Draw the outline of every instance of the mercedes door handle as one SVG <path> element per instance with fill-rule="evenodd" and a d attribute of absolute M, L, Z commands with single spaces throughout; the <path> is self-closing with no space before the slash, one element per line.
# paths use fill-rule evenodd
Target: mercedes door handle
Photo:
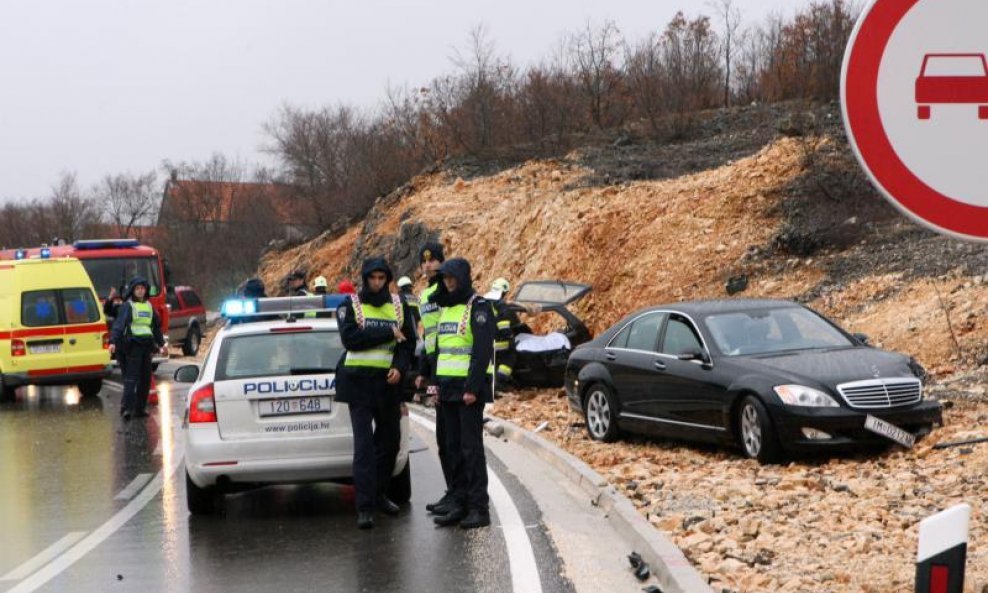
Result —
<path fill-rule="evenodd" d="M 665 363 L 661 361 L 657 360 L 653 362 L 654 367 L 659 370 L 666 370 L 667 367 Z"/>
<path fill-rule="evenodd" d="M 617 355 L 613 353 L 605 353 L 605 358 L 610 361 L 612 361 L 616 360 Z"/>

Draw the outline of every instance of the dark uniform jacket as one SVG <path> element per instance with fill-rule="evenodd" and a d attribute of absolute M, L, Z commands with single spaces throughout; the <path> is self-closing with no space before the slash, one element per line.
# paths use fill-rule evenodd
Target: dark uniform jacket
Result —
<path fill-rule="evenodd" d="M 336 380 L 337 400 L 348 404 L 372 406 L 377 397 L 400 397 L 401 383 L 389 386 L 386 381 L 388 369 L 361 367 L 345 367 L 345 354 L 337 366 Z M 390 324 L 378 324 L 373 320 L 366 320 L 363 329 L 358 325 L 352 297 L 348 296 L 336 311 L 341 339 L 346 350 L 359 351 L 371 349 L 395 340 Z M 415 329 L 412 314 L 407 304 L 402 301 L 403 323 L 401 330 L 407 339 L 396 346 L 391 366 L 404 375 L 411 365 L 415 347 Z M 392 296 L 386 285 L 379 293 L 371 293 L 366 289 L 370 272 L 384 271 L 390 284 L 392 275 L 389 267 L 383 258 L 369 259 L 362 271 L 364 289 L 359 294 L 360 301 L 369 305 L 378 306 L 392 303 Z"/>

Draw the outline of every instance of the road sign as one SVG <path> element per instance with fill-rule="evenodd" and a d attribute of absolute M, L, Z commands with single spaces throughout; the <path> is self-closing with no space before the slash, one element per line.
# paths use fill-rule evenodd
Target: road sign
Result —
<path fill-rule="evenodd" d="M 918 222 L 943 233 L 970 240 L 988 241 L 988 38 L 984 33 L 984 23 L 988 21 L 988 3 L 984 0 L 871 0 L 858 20 L 845 53 L 841 83 L 841 93 L 844 121 L 850 142 L 859 162 L 880 192 L 901 211 Z"/>
<path fill-rule="evenodd" d="M 962 593 L 964 588 L 966 557 L 971 509 L 969 504 L 960 504 L 921 521 L 919 527 L 919 540 L 917 553 L 915 593 Z"/>

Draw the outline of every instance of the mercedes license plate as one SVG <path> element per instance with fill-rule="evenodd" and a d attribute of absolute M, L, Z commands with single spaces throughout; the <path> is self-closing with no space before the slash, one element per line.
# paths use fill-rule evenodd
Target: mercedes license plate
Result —
<path fill-rule="evenodd" d="M 47 344 L 31 345 L 29 344 L 28 348 L 30 354 L 45 354 L 60 353 L 61 344 Z"/>
<path fill-rule="evenodd" d="M 259 413 L 260 417 L 329 412 L 331 407 L 331 398 L 327 396 L 309 397 L 258 400 Z"/>
<path fill-rule="evenodd" d="M 915 444 L 916 437 L 907 431 L 871 415 L 867 415 L 865 420 L 864 427 L 868 430 L 885 437 L 907 448 L 911 448 Z"/>

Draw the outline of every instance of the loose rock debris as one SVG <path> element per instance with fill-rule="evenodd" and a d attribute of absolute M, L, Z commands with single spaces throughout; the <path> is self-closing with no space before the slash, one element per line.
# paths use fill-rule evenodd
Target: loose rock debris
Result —
<path fill-rule="evenodd" d="M 547 389 L 526 402 L 509 392 L 495 403 L 494 414 L 531 430 L 543 422 L 551 423 L 539 435 L 585 461 L 622 492 L 651 524 L 671 537 L 716 591 L 818 593 L 900 593 L 912 591 L 919 521 L 956 503 L 967 502 L 973 507 L 965 593 L 981 593 L 988 581 L 988 447 L 979 446 L 963 456 L 960 448 L 934 450 L 937 443 L 976 437 L 988 421 L 988 402 L 959 399 L 944 413 L 946 425 L 907 451 L 900 448 L 829 458 L 800 458 L 785 465 L 762 466 L 729 449 L 632 436 L 611 445 L 591 441 L 583 430 L 569 430 L 576 418 L 565 401 Z"/>

